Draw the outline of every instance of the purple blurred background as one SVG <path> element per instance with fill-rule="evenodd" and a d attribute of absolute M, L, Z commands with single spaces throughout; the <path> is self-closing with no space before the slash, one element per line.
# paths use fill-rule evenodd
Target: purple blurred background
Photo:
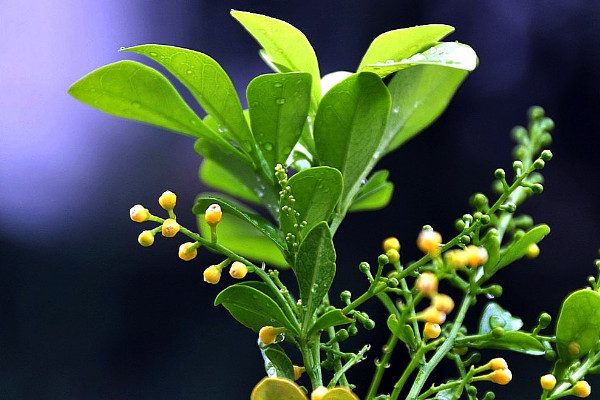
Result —
<path fill-rule="evenodd" d="M 427 131 L 384 160 L 381 166 L 389 169 L 397 188 L 390 209 L 351 216 L 336 238 L 339 272 L 334 289 L 365 290 L 355 266 L 362 260 L 374 262 L 382 238 L 394 234 L 401 238 L 404 261 L 418 257 L 413 241 L 422 224 L 430 223 L 449 238 L 455 218 L 469 211 L 467 199 L 474 191 L 488 192 L 494 168 L 510 169 L 510 127 L 525 123 L 525 109 L 539 103 L 556 122 L 552 162 L 547 165 L 544 195 L 531 199 L 523 210 L 532 213 L 537 222 L 548 222 L 554 231 L 543 243 L 541 257 L 501 272 L 497 278 L 506 291 L 498 301 L 524 318 L 526 328 L 534 325 L 540 310 L 555 314 L 566 293 L 586 285 L 586 276 L 596 273 L 592 263 L 600 246 L 600 45 L 600 1 L 392 1 L 169 1 L 114 0 L 82 1 L 0 1 L 0 227 L 0 399 L 244 399 L 263 373 L 254 333 L 239 325 L 222 309 L 213 309 L 212 298 L 224 287 L 203 284 L 200 272 L 208 265 L 221 260 L 203 251 L 195 262 L 185 264 L 175 256 L 179 241 L 159 240 L 151 249 L 142 249 L 135 240 L 142 227 L 128 220 L 128 208 L 138 202 L 157 210 L 156 199 L 166 188 L 178 193 L 178 214 L 185 225 L 194 226 L 190 210 L 195 195 L 204 189 L 196 177 L 199 161 L 188 138 L 102 114 L 71 99 L 65 91 L 76 80 L 101 65 L 132 56 L 118 53 L 119 47 L 147 43 L 163 43 L 200 50 L 217 59 L 229 74 L 242 96 L 251 77 L 269 71 L 257 55 L 258 46 L 228 14 L 231 7 L 285 19 L 305 32 L 319 56 L 322 73 L 354 69 L 373 37 L 387 30 L 426 23 L 446 23 L 457 27 L 450 39 L 470 44 L 479 54 L 480 64 L 463 85 L 445 115 Z M 499 398 L 534 398 L 539 392 L 536 379 L 549 367 L 543 360 L 509 355 L 514 382 L 498 391 Z M 349 376 L 359 383 L 366 380 L 386 330 L 380 322 L 370 357 Z M 384 313 L 376 304 L 367 309 L 375 320 L 383 321 Z M 367 339 L 362 334 L 346 346 L 358 348 Z"/>

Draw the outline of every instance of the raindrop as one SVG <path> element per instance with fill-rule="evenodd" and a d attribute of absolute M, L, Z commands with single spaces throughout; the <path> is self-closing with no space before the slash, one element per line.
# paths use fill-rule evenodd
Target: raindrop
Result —
<path fill-rule="evenodd" d="M 124 46 L 121 46 L 119 50 L 122 51 L 126 49 Z"/>
<path fill-rule="evenodd" d="M 189 69 L 185 72 L 189 75 L 190 75 L 194 72 L 193 71 Z"/>
<path fill-rule="evenodd" d="M 386 64 L 390 64 L 394 63 L 394 60 L 392 59 L 388 59 L 387 61 L 386 59 Z"/>
<path fill-rule="evenodd" d="M 267 142 L 263 144 L 263 148 L 267 151 L 272 151 L 273 147 L 273 145 L 271 143 Z"/>
<path fill-rule="evenodd" d="M 492 295 L 493 294 L 487 293 L 486 292 L 485 297 L 489 299 L 493 299 L 496 297 Z"/>
<path fill-rule="evenodd" d="M 251 153 L 252 149 L 252 144 L 248 141 L 244 141 L 241 145 L 242 149 L 247 153 Z"/>
<path fill-rule="evenodd" d="M 275 83 L 274 86 L 276 88 L 280 88 L 284 85 L 282 83 L 278 82 L 279 83 Z"/>
<path fill-rule="evenodd" d="M 281 105 L 285 104 L 286 101 L 285 98 L 279 98 L 276 100 L 276 104 Z"/>
<path fill-rule="evenodd" d="M 394 114 L 398 114 L 400 110 L 399 107 L 394 107 L 392 111 Z"/>
<path fill-rule="evenodd" d="M 155 57 L 158 55 L 156 52 L 150 52 L 150 54 L 149 52 L 150 56 Z"/>

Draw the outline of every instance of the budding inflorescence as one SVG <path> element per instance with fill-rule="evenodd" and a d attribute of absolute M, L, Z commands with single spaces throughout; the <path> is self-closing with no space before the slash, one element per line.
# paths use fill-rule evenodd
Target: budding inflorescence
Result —
<path fill-rule="evenodd" d="M 232 264 L 229 271 L 230 276 L 234 278 L 235 279 L 243 279 L 246 275 L 248 271 L 248 270 L 247 266 L 243 263 L 238 261 L 236 261 L 232 263 Z"/>
<path fill-rule="evenodd" d="M 431 230 L 422 230 L 417 239 L 417 245 L 419 249 L 425 253 L 435 255 L 439 253 L 442 241 L 442 237 L 438 232 Z"/>

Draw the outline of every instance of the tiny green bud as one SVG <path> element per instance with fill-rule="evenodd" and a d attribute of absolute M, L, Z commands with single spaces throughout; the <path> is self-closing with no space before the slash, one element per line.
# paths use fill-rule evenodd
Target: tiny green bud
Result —
<path fill-rule="evenodd" d="M 351 293 L 349 290 L 345 290 L 340 293 L 340 300 L 345 303 L 351 302 L 350 301 L 351 297 Z"/>
<path fill-rule="evenodd" d="M 464 221 L 461 219 L 459 219 L 455 221 L 455 227 L 457 231 L 462 232 L 464 229 L 466 225 Z"/>
<path fill-rule="evenodd" d="M 471 398 L 472 397 L 476 396 L 477 392 L 477 388 L 474 386 L 468 386 L 467 391 L 467 392 Z"/>
<path fill-rule="evenodd" d="M 424 231 L 432 231 L 433 229 L 431 225 L 424 225 L 421 230 Z"/>
<path fill-rule="evenodd" d="M 518 173 L 523 169 L 523 163 L 520 161 L 514 161 L 513 164 L 513 170 Z"/>
<path fill-rule="evenodd" d="M 355 336 L 358 332 L 358 327 L 357 329 L 356 324 L 352 323 L 348 328 L 348 332 L 350 336 Z"/>
<path fill-rule="evenodd" d="M 510 213 L 514 213 L 516 210 L 516 204 L 512 202 L 508 202 L 501 206 L 501 208 L 505 211 Z"/>
<path fill-rule="evenodd" d="M 337 331 L 335 335 L 335 339 L 339 342 L 341 342 L 347 340 L 349 337 L 349 332 L 345 329 L 341 329 Z"/>
<path fill-rule="evenodd" d="M 380 254 L 378 258 L 378 264 L 381 265 L 386 265 L 391 262 L 386 254 Z"/>
<path fill-rule="evenodd" d="M 480 211 L 476 211 L 478 212 L 473 213 L 473 216 L 474 220 L 478 221 L 481 220 L 481 219 L 483 215 Z"/>
<path fill-rule="evenodd" d="M 547 361 L 551 361 L 551 362 L 555 360 L 557 355 L 555 351 L 553 350 L 547 350 L 544 355 L 544 356 Z"/>
<path fill-rule="evenodd" d="M 545 312 L 541 314 L 540 315 L 538 319 L 538 324 L 540 328 L 540 329 L 544 329 L 550 325 L 552 318 L 548 313 Z"/>
<path fill-rule="evenodd" d="M 513 156 L 517 159 L 525 159 L 527 156 L 528 150 L 525 146 L 521 145 L 517 145 L 513 150 Z"/>
<path fill-rule="evenodd" d="M 490 216 L 488 215 L 483 215 L 481 218 L 481 224 L 484 225 L 488 225 L 490 222 Z"/>
<path fill-rule="evenodd" d="M 521 142 L 527 135 L 527 129 L 522 126 L 517 126 L 512 129 L 511 134 L 512 138 L 517 142 Z"/>
<path fill-rule="evenodd" d="M 545 131 L 550 131 L 554 129 L 555 125 L 553 120 L 547 117 L 546 117 L 542 119 L 540 123 L 540 127 Z"/>
<path fill-rule="evenodd" d="M 486 196 L 484 194 L 480 193 L 475 193 L 471 199 L 471 204 L 473 208 L 477 210 L 481 210 L 488 206 L 488 200 Z"/>
<path fill-rule="evenodd" d="M 541 184 L 538 183 L 531 186 L 531 190 L 536 194 L 540 194 L 543 192 L 544 188 L 542 184 Z"/>
<path fill-rule="evenodd" d="M 495 298 L 502 296 L 503 292 L 503 290 L 502 286 L 495 284 L 494 285 L 490 285 L 489 287 L 485 289 L 485 293 Z"/>
<path fill-rule="evenodd" d="M 490 391 L 487 391 L 482 399 L 483 400 L 495 400 L 495 393 Z"/>
<path fill-rule="evenodd" d="M 539 142 L 542 147 L 546 147 L 550 145 L 552 142 L 552 136 L 548 133 L 546 132 L 541 135 L 540 134 Z"/>
<path fill-rule="evenodd" d="M 459 240 L 462 244 L 469 244 L 471 240 L 470 236 L 468 235 L 462 235 Z"/>
<path fill-rule="evenodd" d="M 532 106 L 528 109 L 527 113 L 530 119 L 539 119 L 544 117 L 545 116 L 545 112 L 543 108 L 539 106 Z"/>
<path fill-rule="evenodd" d="M 389 278 L 387 282 L 387 286 L 390 287 L 394 288 L 398 286 L 399 284 L 399 282 L 397 278 L 391 277 L 393 278 Z"/>
<path fill-rule="evenodd" d="M 495 170 L 494 175 L 496 178 L 497 179 L 501 180 L 505 179 L 505 171 L 501 168 Z"/>
<path fill-rule="evenodd" d="M 539 158 L 533 163 L 533 167 L 536 169 L 543 169 L 545 165 L 545 161 L 543 159 Z"/>
<path fill-rule="evenodd" d="M 540 158 L 545 161 L 547 161 L 546 162 L 551 160 L 553 156 L 552 152 L 549 150 L 545 150 L 541 152 Z"/>
<path fill-rule="evenodd" d="M 366 319 L 368 320 L 363 321 L 363 325 L 366 330 L 371 330 L 375 328 L 375 321 L 371 319 Z"/>
<path fill-rule="evenodd" d="M 366 262 L 362 262 L 359 264 L 359 268 L 360 272 L 365 273 L 369 272 L 370 270 L 370 265 Z"/>
<path fill-rule="evenodd" d="M 497 327 L 492 330 L 492 336 L 495 338 L 499 338 L 503 337 L 504 333 L 505 333 L 504 328 L 501 327 Z"/>
<path fill-rule="evenodd" d="M 473 222 L 473 216 L 470 214 L 464 214 L 462 217 L 463 221 L 464 221 L 469 224 Z"/>

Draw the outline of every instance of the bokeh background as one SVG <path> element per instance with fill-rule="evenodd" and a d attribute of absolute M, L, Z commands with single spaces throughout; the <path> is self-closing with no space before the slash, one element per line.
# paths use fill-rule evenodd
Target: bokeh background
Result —
<path fill-rule="evenodd" d="M 392 204 L 386 210 L 350 216 L 336 237 L 339 273 L 334 289 L 364 290 L 366 283 L 356 269 L 359 261 L 376 261 L 381 239 L 394 233 L 403 242 L 403 260 L 419 257 L 413 242 L 422 224 L 431 224 L 448 237 L 453 234 L 453 219 L 469 211 L 467 199 L 475 190 L 488 193 L 495 167 L 510 169 L 512 143 L 508 133 L 513 125 L 525 123 L 525 110 L 533 103 L 544 107 L 557 124 L 552 147 L 555 157 L 543 172 L 547 179 L 544 194 L 530 200 L 524 210 L 553 227 L 537 260 L 520 262 L 497 276 L 505 295 L 497 301 L 524 319 L 526 328 L 534 325 L 540 310 L 556 315 L 560 302 L 569 292 L 586 285 L 586 276 L 595 274 L 593 261 L 600 246 L 600 45 L 600 0 L 363 1 L 249 1 L 49 0 L 17 1 L 0 1 L 0 345 L 0 399 L 245 399 L 264 372 L 254 333 L 237 324 L 224 309 L 212 307 L 212 299 L 230 280 L 216 287 L 202 283 L 202 269 L 220 259 L 203 251 L 195 262 L 185 263 L 176 257 L 179 240 L 158 240 L 152 248 L 144 249 L 135 242 L 141 227 L 128 219 L 128 208 L 138 202 L 157 209 L 156 199 L 166 188 L 178 192 L 178 215 L 185 225 L 195 224 L 190 210 L 195 195 L 205 189 L 196 177 L 200 162 L 188 138 L 103 114 L 71 99 L 65 90 L 78 78 L 103 65 L 133 55 L 117 53 L 118 47 L 147 43 L 170 44 L 205 51 L 220 62 L 242 94 L 254 75 L 269 72 L 257 55 L 258 46 L 228 14 L 230 7 L 285 19 L 305 32 L 318 54 L 322 73 L 355 68 L 371 40 L 386 30 L 426 23 L 446 23 L 457 27 L 450 39 L 470 44 L 480 56 L 480 64 L 463 85 L 445 114 L 428 130 L 382 161 L 397 185 Z M 550 366 L 543 359 L 509 355 L 514 382 L 498 391 L 498 398 L 537 398 L 539 377 Z M 374 345 L 367 360 L 349 376 L 364 386 L 385 335 L 383 308 L 375 304 L 366 308 L 379 323 L 371 338 L 361 334 L 347 344 L 348 351 L 370 340 Z M 600 380 L 592 376 L 593 391 L 600 390 Z M 392 364 L 389 375 L 397 374 L 401 363 Z"/>

